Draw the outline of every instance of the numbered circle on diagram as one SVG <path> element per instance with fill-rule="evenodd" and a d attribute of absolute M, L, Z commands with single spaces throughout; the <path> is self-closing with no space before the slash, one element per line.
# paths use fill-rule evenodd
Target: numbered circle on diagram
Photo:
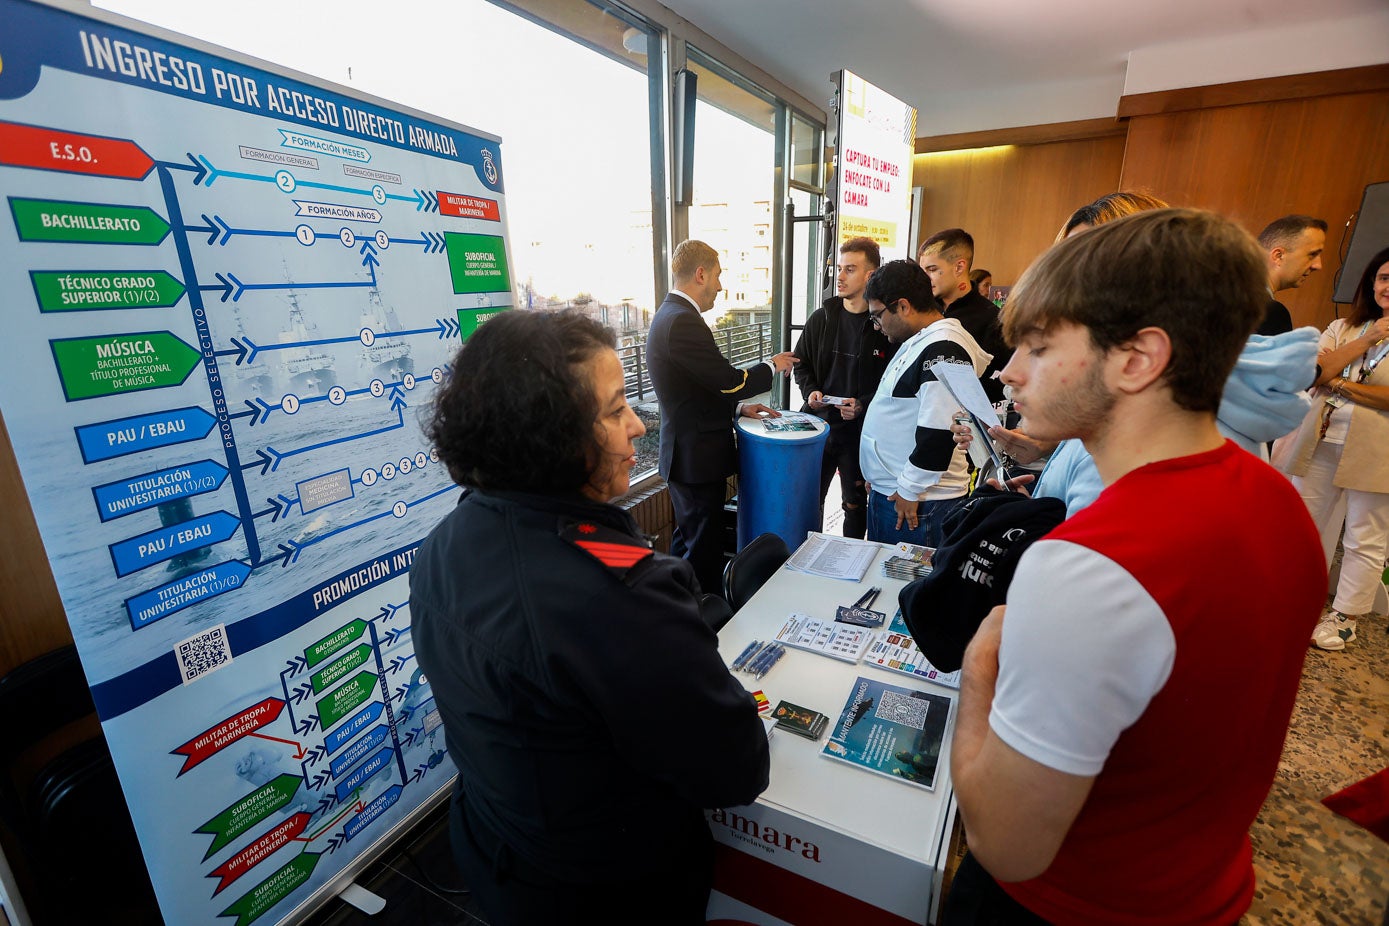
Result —
<path fill-rule="evenodd" d="M 385 385 L 383 381 L 379 379 L 373 379 L 369 385 L 369 390 L 372 396 L 380 398 L 385 392 Z"/>
<path fill-rule="evenodd" d="M 429 461 L 429 456 L 424 451 L 420 451 L 415 455 L 414 460 L 415 466 L 418 468 L 422 468 L 426 466 Z"/>
<path fill-rule="evenodd" d="M 335 385 L 328 391 L 328 399 L 333 406 L 340 406 L 345 403 L 347 396 L 346 390 L 341 385 Z"/>
<path fill-rule="evenodd" d="M 371 195 L 374 201 L 379 205 L 385 204 L 387 198 L 386 193 L 383 187 L 378 184 L 372 186 Z"/>
<path fill-rule="evenodd" d="M 300 409 L 300 399 L 295 394 L 287 394 L 282 397 L 280 404 L 281 409 L 288 415 L 293 415 Z"/>
<path fill-rule="evenodd" d="M 283 169 L 276 172 L 274 179 L 277 186 L 280 190 L 286 193 L 293 192 L 297 186 L 297 182 L 294 176 L 288 171 Z"/>
<path fill-rule="evenodd" d="M 428 455 L 430 461 L 436 463 L 439 461 L 439 456 L 437 448 L 431 448 Z"/>
<path fill-rule="evenodd" d="M 392 514 L 397 518 L 403 518 L 408 511 L 408 506 L 406 502 L 402 501 L 396 501 L 392 507 Z"/>
<path fill-rule="evenodd" d="M 301 224 L 295 227 L 295 236 L 301 245 L 305 246 L 309 246 L 313 245 L 316 239 L 316 233 L 311 227 L 306 224 Z"/>
<path fill-rule="evenodd" d="M 416 384 L 416 380 L 413 374 L 407 372 L 402 378 L 402 384 L 406 390 L 413 390 Z"/>
<path fill-rule="evenodd" d="M 410 457 L 402 457 L 398 464 L 399 472 L 403 475 L 407 475 L 413 470 L 414 465 Z"/>
<path fill-rule="evenodd" d="M 396 474 L 396 467 L 394 463 L 390 463 L 388 462 L 381 467 L 381 477 L 387 480 L 392 480 Z"/>
<path fill-rule="evenodd" d="M 352 229 L 347 227 L 340 228 L 338 238 L 345 247 L 351 248 L 355 246 L 356 242 L 356 236 Z"/>
<path fill-rule="evenodd" d="M 362 471 L 360 478 L 361 483 L 367 487 L 371 487 L 378 481 L 379 475 L 375 469 L 371 468 L 367 468 Z"/>
<path fill-rule="evenodd" d="M 378 248 L 383 251 L 389 247 L 390 241 L 389 235 L 383 230 L 377 230 L 374 236 L 375 242 Z"/>
<path fill-rule="evenodd" d="M 364 346 L 369 347 L 373 345 L 376 338 L 374 331 L 368 327 L 363 327 L 359 333 L 359 340 Z"/>
<path fill-rule="evenodd" d="M 431 380 L 436 384 L 441 384 L 444 376 L 442 369 L 438 367 L 434 367 L 431 371 Z"/>

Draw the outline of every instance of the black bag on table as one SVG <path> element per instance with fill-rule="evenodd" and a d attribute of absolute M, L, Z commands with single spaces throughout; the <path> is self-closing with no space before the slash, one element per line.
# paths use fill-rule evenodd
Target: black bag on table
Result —
<path fill-rule="evenodd" d="M 966 646 L 992 608 L 1005 602 L 1007 590 L 1023 551 L 1065 519 L 1066 507 L 1060 499 L 1048 498 L 1033 499 L 1017 493 L 982 487 L 946 517 L 942 525 L 943 541 L 934 554 L 932 573 L 905 586 L 899 596 L 902 616 L 918 647 L 936 668 L 947 673 L 960 669 Z"/>

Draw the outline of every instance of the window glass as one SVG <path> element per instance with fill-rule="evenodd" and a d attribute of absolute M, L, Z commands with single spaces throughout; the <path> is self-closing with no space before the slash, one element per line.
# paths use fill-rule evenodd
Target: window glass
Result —
<path fill-rule="evenodd" d="M 770 321 L 775 163 L 775 102 L 749 89 L 715 61 L 691 48 L 687 67 L 697 75 L 693 200 L 689 210 L 689 236 L 703 240 L 719 251 L 724 292 L 706 320 L 717 326 L 764 324 Z"/>

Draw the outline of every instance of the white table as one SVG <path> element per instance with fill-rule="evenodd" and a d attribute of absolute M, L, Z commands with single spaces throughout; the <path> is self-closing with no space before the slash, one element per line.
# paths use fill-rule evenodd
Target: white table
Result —
<path fill-rule="evenodd" d="M 949 743 L 953 731 L 956 690 L 865 662 L 850 664 L 820 654 L 790 649 L 762 680 L 736 672 L 749 691 L 761 688 L 773 706 L 783 699 L 827 714 L 832 727 L 859 676 L 949 697 L 952 707 L 933 792 L 819 755 L 827 734 L 814 742 L 781 730 L 772 735 L 770 785 L 753 807 L 712 812 L 711 829 L 722 847 L 709 920 L 737 919 L 766 926 L 852 921 L 857 924 L 934 922 L 955 807 L 949 776 Z M 730 665 L 751 640 L 770 640 L 793 611 L 832 621 L 836 606 L 850 604 L 872 585 L 884 589 L 873 607 L 892 617 L 903 582 L 883 576 L 881 563 L 893 551 L 881 546 L 861 583 L 806 575 L 783 566 L 719 633 L 721 654 Z"/>

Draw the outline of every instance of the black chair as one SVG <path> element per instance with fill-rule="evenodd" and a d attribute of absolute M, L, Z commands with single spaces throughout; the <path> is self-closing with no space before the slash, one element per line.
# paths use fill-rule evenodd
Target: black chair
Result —
<path fill-rule="evenodd" d="M 723 575 L 723 587 L 724 595 L 733 611 L 740 610 L 766 582 L 790 557 L 790 551 L 784 540 L 776 534 L 768 532 L 760 535 L 753 539 L 728 562 Z"/>
<path fill-rule="evenodd" d="M 718 595 L 706 592 L 699 597 L 699 612 L 704 621 L 717 633 L 733 617 L 733 611 L 726 600 Z"/>
<path fill-rule="evenodd" d="M 0 716 L 6 717 L 6 735 L 0 738 L 0 819 L 19 845 L 16 872 L 27 907 L 36 926 L 67 924 L 150 924 L 162 922 L 130 816 L 75 648 L 69 645 L 27 662 L 0 679 Z"/>

